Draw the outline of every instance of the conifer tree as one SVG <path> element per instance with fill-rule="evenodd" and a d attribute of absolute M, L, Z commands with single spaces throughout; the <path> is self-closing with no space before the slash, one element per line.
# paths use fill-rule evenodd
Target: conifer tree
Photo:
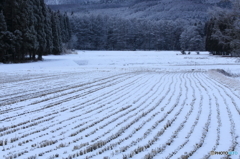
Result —
<path fill-rule="evenodd" d="M 52 27 L 53 43 L 53 51 L 52 49 L 54 55 L 60 54 L 62 50 L 61 41 L 60 26 L 58 13 L 54 13 L 54 11 L 51 16 Z"/>
<path fill-rule="evenodd" d="M 5 20 L 5 18 L 3 14 L 3 11 L 0 11 L 0 31 L 7 31 L 7 26 Z"/>
<path fill-rule="evenodd" d="M 5 54 L 6 46 L 7 45 L 4 40 L 4 35 L 5 35 L 7 30 L 7 26 L 5 20 L 5 18 L 3 14 L 3 11 L 1 11 L 0 14 L 0 62 L 3 62 Z"/>
<path fill-rule="evenodd" d="M 15 48 L 14 44 L 15 40 L 15 36 L 9 31 L 7 31 L 7 26 L 5 22 L 4 16 L 2 12 L 0 12 L 0 62 L 8 62 L 12 61 L 12 53 L 15 52 Z"/>
<path fill-rule="evenodd" d="M 38 20 L 36 15 L 34 11 L 34 1 L 25 1 L 25 3 L 24 4 L 27 9 L 25 11 L 23 15 L 25 15 L 26 19 L 24 22 L 22 30 L 23 34 L 23 40 L 22 51 L 23 59 L 27 53 L 28 56 L 29 54 L 29 59 L 33 60 L 37 59 L 36 58 L 37 51 L 39 47 L 39 43 L 37 35 L 38 34 L 35 27 L 35 26 L 39 24 L 37 24 Z"/>
<path fill-rule="evenodd" d="M 71 38 L 71 28 L 69 18 L 66 13 L 64 15 L 65 19 L 65 23 L 67 35 L 67 40 L 68 42 Z"/>
<path fill-rule="evenodd" d="M 52 14 L 50 9 L 46 7 L 46 20 L 44 28 L 45 26 L 45 34 L 47 35 L 46 38 L 46 48 L 44 53 L 45 55 L 48 54 L 52 54 L 53 46 L 53 40 L 52 27 L 51 14 Z"/>
<path fill-rule="evenodd" d="M 37 32 L 37 38 L 39 43 L 39 47 L 37 51 L 38 56 L 38 60 L 40 60 L 42 59 L 42 55 L 46 48 L 47 43 L 46 39 L 45 24 L 46 21 L 45 20 L 46 14 L 45 5 L 43 0 L 35 0 L 35 16 L 37 16 L 37 24 L 36 22 L 35 28 Z"/>

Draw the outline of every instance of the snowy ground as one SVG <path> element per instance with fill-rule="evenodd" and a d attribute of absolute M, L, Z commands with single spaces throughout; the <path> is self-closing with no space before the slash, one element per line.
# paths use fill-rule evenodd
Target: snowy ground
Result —
<path fill-rule="evenodd" d="M 207 158 L 224 158 L 240 159 L 240 129 L 239 125 L 240 117 L 240 81 L 236 78 L 227 77 L 214 70 L 219 69 L 229 70 L 235 73 L 240 73 L 240 60 L 235 58 L 212 56 L 205 52 L 201 52 L 199 56 L 193 52 L 189 55 L 182 55 L 176 51 L 169 52 L 157 51 L 128 51 L 124 52 L 110 51 L 79 51 L 78 55 L 46 56 L 42 62 L 19 64 L 0 64 L 0 147 L 0 158 L 41 158 L 45 159 L 52 158 L 78 158 L 82 159 L 87 158 L 104 159 L 111 158 L 117 159 L 128 158 L 140 159 L 145 158 L 154 158 L 158 159 L 165 158 L 190 158 L 194 159 Z M 211 155 L 210 151 L 236 151 L 237 155 Z"/>

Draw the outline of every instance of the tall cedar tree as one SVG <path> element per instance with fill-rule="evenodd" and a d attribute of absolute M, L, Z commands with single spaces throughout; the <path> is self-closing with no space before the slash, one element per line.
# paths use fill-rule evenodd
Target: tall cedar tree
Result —
<path fill-rule="evenodd" d="M 0 60 L 3 61 L 2 57 L 5 55 L 6 45 L 5 47 L 4 37 L 5 33 L 6 35 L 7 28 L 6 21 L 5 23 L 5 18 L 2 11 L 0 13 L 0 55 L 1 59 Z"/>
<path fill-rule="evenodd" d="M 52 49 L 53 54 L 57 55 L 58 54 L 62 51 L 62 39 L 61 35 L 59 18 L 58 13 L 52 13 L 51 17 L 52 27 L 53 43 L 53 51 Z"/>

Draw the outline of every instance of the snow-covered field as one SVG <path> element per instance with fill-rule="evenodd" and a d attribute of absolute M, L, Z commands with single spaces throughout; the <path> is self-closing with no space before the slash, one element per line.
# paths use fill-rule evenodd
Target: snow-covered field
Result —
<path fill-rule="evenodd" d="M 236 159 L 240 159 L 240 80 L 228 77 L 214 70 L 219 69 L 229 70 L 236 73 L 240 72 L 240 60 L 235 58 L 212 56 L 205 52 L 201 52 L 199 56 L 193 52 L 189 55 L 182 55 L 176 51 L 167 52 L 159 51 L 128 51 L 124 52 L 110 51 L 78 51 L 78 55 L 45 56 L 44 61 L 24 64 L 0 64 L 0 157 L 8 159 L 15 158 L 41 158 L 45 159 L 62 158 L 70 159 L 75 158 L 113 159 L 132 158 L 136 159 L 147 158 L 161 159 L 165 158 L 182 159 L 186 158 L 199 159 L 206 158 L 217 159 L 222 157 Z M 210 151 L 234 151 L 236 155 L 211 155 Z"/>

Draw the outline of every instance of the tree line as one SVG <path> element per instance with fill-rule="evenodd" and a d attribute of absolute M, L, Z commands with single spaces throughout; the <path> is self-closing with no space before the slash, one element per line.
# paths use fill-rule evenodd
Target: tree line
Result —
<path fill-rule="evenodd" d="M 53 54 L 59 54 L 62 52 L 63 46 L 67 44 L 71 37 L 70 25 L 69 20 L 67 14 L 61 14 L 58 10 L 57 12 L 53 11 L 45 5 L 44 0 L 1 0 L 0 5 L 0 62 L 23 62 L 29 60 L 42 60 L 42 55 Z"/>
<path fill-rule="evenodd" d="M 209 20 L 206 24 L 206 50 L 211 52 L 212 54 L 221 55 L 225 55 L 240 56 L 240 2 L 236 0 L 233 4 L 232 9 L 215 8 L 215 9 L 210 11 L 210 16 Z"/>
<path fill-rule="evenodd" d="M 116 17 L 97 15 L 88 15 L 82 16 L 79 14 L 71 18 L 73 28 L 73 32 L 75 36 L 75 46 L 77 49 L 94 50 L 134 50 L 138 49 L 143 50 L 194 50 L 198 51 L 205 50 L 218 55 L 227 55 L 240 56 L 240 2 L 238 0 L 225 3 L 225 5 L 218 7 L 213 7 L 208 13 L 209 17 L 205 20 L 198 21 L 194 20 L 174 19 L 176 20 L 160 20 L 138 19 L 134 18 L 132 19 L 128 19 L 120 16 Z"/>
<path fill-rule="evenodd" d="M 122 17 L 116 17 L 97 15 L 78 16 L 71 17 L 71 23 L 75 38 L 75 43 L 74 47 L 78 49 L 89 50 L 168 50 L 193 50 L 198 51 L 205 50 L 217 55 L 225 55 L 240 56 L 240 1 L 236 1 L 232 3 L 231 8 L 225 8 L 215 7 L 209 11 L 209 17 L 207 21 L 190 21 L 181 19 L 173 20 L 160 20 L 156 21 L 145 19 L 126 19 Z"/>
<path fill-rule="evenodd" d="M 75 16 L 71 18 L 71 22 L 72 30 L 75 36 L 75 43 L 74 47 L 77 49 L 90 50 L 154 50 L 179 50 L 183 49 L 188 50 L 204 50 L 204 23 L 198 22 L 190 22 L 182 19 L 176 20 L 162 20 L 158 21 L 133 19 L 127 19 L 116 17 L 105 16 L 97 15 L 90 15 L 88 16 Z"/>

